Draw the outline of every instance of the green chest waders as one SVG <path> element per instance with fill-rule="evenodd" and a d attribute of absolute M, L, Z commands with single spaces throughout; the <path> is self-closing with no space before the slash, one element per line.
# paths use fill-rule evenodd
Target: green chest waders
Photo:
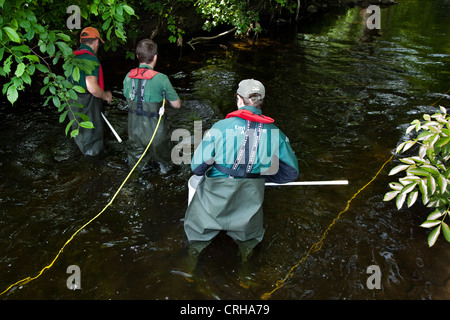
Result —
<path fill-rule="evenodd" d="M 132 94 L 131 99 L 127 99 L 129 108 L 128 123 L 128 133 L 129 137 L 128 146 L 128 158 L 130 166 L 134 166 L 146 148 L 157 126 L 159 115 L 159 110 L 163 102 L 148 102 L 144 101 L 144 92 L 148 79 L 138 79 L 132 78 Z M 171 152 L 173 145 L 170 134 L 170 124 L 163 116 L 153 141 L 145 157 L 140 164 L 140 168 L 143 168 L 147 162 L 151 159 L 159 162 L 163 162 L 167 163 L 171 161 Z"/>
<path fill-rule="evenodd" d="M 70 104 L 76 102 L 82 104 L 84 107 L 78 110 L 88 116 L 95 127 L 91 129 L 79 127 L 79 134 L 73 139 L 79 148 L 83 155 L 94 156 L 99 154 L 103 150 L 104 144 L 103 140 L 104 138 L 104 128 L 102 116 L 101 117 L 102 100 L 88 93 L 78 93 L 78 97 L 77 101 L 70 100 Z M 72 112 L 68 112 L 69 119 L 73 121 L 73 116 Z M 76 111 L 78 107 L 72 106 L 72 111 Z M 79 122 L 85 121 L 76 115 Z M 71 125 L 76 130 L 75 124 Z"/>
<path fill-rule="evenodd" d="M 251 154 L 244 151 L 249 149 L 249 141 L 250 126 L 257 123 L 247 121 L 247 128 L 245 137 L 232 168 L 227 170 L 229 177 L 217 178 L 210 178 L 207 171 L 200 181 L 186 212 L 184 226 L 185 232 L 189 241 L 208 241 L 213 239 L 221 230 L 225 230 L 229 236 L 235 240 L 244 241 L 255 239 L 260 242 L 264 235 L 262 206 L 264 197 L 265 180 L 250 173 L 256 153 L 263 124 L 258 124 L 258 129 L 254 130 L 255 134 Z M 215 165 L 220 170 L 224 170 L 222 166 Z M 242 163 L 242 156 L 247 159 Z M 251 178 L 241 178 L 251 176 Z"/>

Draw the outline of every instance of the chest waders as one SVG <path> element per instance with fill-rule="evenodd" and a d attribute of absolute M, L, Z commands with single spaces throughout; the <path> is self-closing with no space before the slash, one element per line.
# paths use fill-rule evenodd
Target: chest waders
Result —
<path fill-rule="evenodd" d="M 103 150 L 104 144 L 104 126 L 101 114 L 102 104 L 102 100 L 93 96 L 89 93 L 77 93 L 78 97 L 77 101 L 71 100 L 70 102 L 72 111 L 77 112 L 81 112 L 89 117 L 90 121 L 94 124 L 94 129 L 89 129 L 81 127 L 79 129 L 79 134 L 73 138 L 83 155 L 94 156 L 98 155 Z M 79 109 L 73 105 L 74 102 L 82 104 L 83 108 Z M 68 114 L 70 120 L 72 120 L 74 115 L 70 111 Z M 79 122 L 84 121 L 77 114 L 76 116 Z M 76 129 L 74 124 L 72 129 Z"/>
<path fill-rule="evenodd" d="M 185 232 L 190 242 L 212 240 L 221 230 L 225 230 L 232 239 L 240 241 L 256 240 L 256 243 L 262 240 L 264 233 L 262 203 L 263 205 L 265 180 L 259 177 L 259 174 L 252 174 L 251 172 L 256 156 L 263 124 L 247 120 L 244 139 L 237 156 L 231 169 L 214 163 L 217 169 L 229 175 L 228 177 L 210 178 L 207 171 L 199 183 L 193 198 L 187 209 L 184 225 Z M 253 142 L 250 150 L 250 139 L 253 131 Z"/>
<path fill-rule="evenodd" d="M 158 73 L 154 70 L 145 68 L 137 68 L 130 71 L 129 75 L 132 84 L 131 97 L 127 99 L 129 108 L 128 123 L 128 134 L 129 138 L 128 145 L 128 160 L 130 166 L 134 166 L 143 153 L 151 138 L 158 122 L 159 114 L 159 110 L 163 102 L 150 102 L 144 101 L 144 97 L 145 87 L 153 77 Z M 146 155 L 139 165 L 140 169 L 144 168 L 145 164 L 151 159 L 159 162 L 163 162 L 167 163 L 171 161 L 171 151 L 173 147 L 173 143 L 170 136 L 170 123 L 163 117 L 161 120 L 158 130 L 155 135 L 154 139 Z"/>
<path fill-rule="evenodd" d="M 79 134 L 73 139 L 79 148 L 83 155 L 94 156 L 99 154 L 103 149 L 104 145 L 103 141 L 104 137 L 104 123 L 101 114 L 102 104 L 102 100 L 93 96 L 93 95 L 87 92 L 85 93 L 77 93 L 78 97 L 76 101 L 70 99 L 69 103 L 73 112 L 79 112 L 87 115 L 94 126 L 93 130 L 81 127 L 79 129 Z M 103 72 L 100 64 L 99 79 L 99 86 L 104 90 L 103 77 Z M 75 55 L 90 54 L 88 55 L 94 56 L 95 55 L 87 50 L 79 50 L 74 52 Z M 70 120 L 75 119 L 71 111 L 68 114 Z M 76 114 L 77 121 L 81 122 L 85 121 Z M 83 106 L 80 110 L 74 103 L 78 103 Z M 73 124 L 71 128 L 76 129 L 76 124 Z"/>

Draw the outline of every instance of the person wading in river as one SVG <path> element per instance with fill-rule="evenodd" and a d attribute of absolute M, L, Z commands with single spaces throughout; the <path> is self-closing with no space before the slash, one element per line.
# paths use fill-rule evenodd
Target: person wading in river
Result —
<path fill-rule="evenodd" d="M 91 129 L 81 127 L 78 134 L 74 139 L 76 143 L 83 155 L 93 156 L 97 155 L 102 151 L 104 146 L 103 139 L 103 120 L 101 116 L 102 99 L 110 103 L 112 99 L 112 93 L 109 91 L 104 91 L 103 74 L 102 67 L 96 55 L 100 46 L 100 42 L 105 43 L 100 37 L 99 31 L 94 28 L 88 27 L 81 32 L 80 39 L 81 44 L 79 50 L 73 52 L 78 58 L 93 61 L 96 65 L 92 72 L 88 74 L 80 69 L 80 78 L 78 82 L 74 81 L 72 76 L 68 79 L 73 83 L 80 86 L 85 89 L 85 93 L 77 93 L 78 98 L 76 101 L 72 100 L 69 102 L 73 111 L 68 113 L 70 120 L 73 120 L 74 116 L 72 112 L 77 112 L 87 115 L 95 128 Z M 84 107 L 78 109 L 74 103 L 80 104 Z M 79 122 L 85 121 L 82 118 L 76 115 Z"/>
<path fill-rule="evenodd" d="M 196 176 L 201 176 L 194 195 L 185 213 L 184 229 L 190 244 L 190 269 L 195 266 L 198 255 L 222 229 L 239 245 L 242 262 L 244 263 L 253 249 L 262 239 L 264 234 L 262 205 L 264 196 L 265 182 L 285 183 L 293 181 L 298 177 L 299 172 L 297 159 L 286 136 L 273 124 L 274 120 L 261 114 L 265 95 L 265 89 L 262 83 L 252 78 L 240 82 L 237 92 L 237 110 L 228 114 L 225 119 L 215 123 L 205 136 L 195 151 L 190 167 Z"/>
<path fill-rule="evenodd" d="M 174 89 L 167 75 L 154 70 L 157 61 L 158 53 L 157 55 L 158 48 L 156 43 L 149 39 L 143 39 L 137 44 L 136 51 L 136 56 L 139 62 L 139 67 L 131 70 L 126 76 L 123 82 L 123 93 L 127 101 L 129 109 L 128 122 L 128 133 L 129 137 L 128 156 L 128 163 L 130 167 L 134 166 L 147 146 L 156 128 L 159 116 L 159 110 L 162 105 L 163 99 L 167 99 L 172 108 L 181 108 L 181 103 L 180 98 Z M 151 159 L 159 162 L 162 173 L 167 173 L 171 159 L 171 153 L 173 146 L 170 133 L 170 122 L 163 116 L 152 143 L 145 157 L 139 164 L 140 168 L 144 168 L 146 163 Z"/>

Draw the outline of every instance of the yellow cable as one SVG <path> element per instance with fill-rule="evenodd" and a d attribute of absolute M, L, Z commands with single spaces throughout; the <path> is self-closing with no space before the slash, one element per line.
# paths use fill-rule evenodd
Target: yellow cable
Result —
<path fill-rule="evenodd" d="M 114 195 L 110 201 L 99 213 L 86 223 L 73 234 L 66 242 L 61 248 L 58 253 L 50 264 L 44 267 L 36 276 L 32 277 L 28 277 L 18 281 L 10 286 L 2 292 L 1 291 L 0 295 L 2 295 L 9 291 L 13 287 L 19 285 L 24 285 L 37 278 L 41 276 L 45 270 L 50 269 L 63 251 L 65 247 L 69 244 L 78 233 L 88 225 L 99 217 L 113 202 L 129 178 L 135 169 L 139 164 L 148 150 L 152 142 L 159 127 L 161 119 L 164 113 L 165 99 L 163 99 L 163 103 L 160 111 L 160 115 L 156 127 L 150 140 L 146 148 L 141 156 L 129 173 Z"/>
<path fill-rule="evenodd" d="M 295 269 L 299 267 L 308 257 L 312 253 L 318 252 L 321 248 L 324 240 L 329 231 L 340 218 L 342 214 L 346 212 L 349 209 L 351 201 L 356 198 L 356 196 L 373 182 L 381 172 L 384 168 L 393 158 L 395 154 L 392 154 L 390 158 L 385 162 L 373 178 L 365 185 L 354 194 L 347 203 L 345 209 L 339 213 L 337 217 L 335 218 L 322 235 L 319 241 L 313 244 L 303 258 L 299 260 L 297 264 L 293 266 L 287 274 L 283 279 L 276 282 L 275 287 L 271 292 L 265 293 L 261 296 L 261 299 L 265 300 L 269 299 L 272 294 L 283 286 L 287 279 L 293 275 Z"/>

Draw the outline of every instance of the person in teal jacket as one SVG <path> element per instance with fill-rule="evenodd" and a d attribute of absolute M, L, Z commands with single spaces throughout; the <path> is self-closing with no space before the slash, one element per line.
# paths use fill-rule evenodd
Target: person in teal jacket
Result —
<path fill-rule="evenodd" d="M 225 231 L 240 247 L 241 258 L 244 262 L 255 245 L 263 239 L 264 232 L 262 207 L 264 196 L 265 182 L 286 183 L 296 180 L 299 174 L 298 161 L 285 134 L 275 125 L 273 119 L 262 114 L 262 107 L 265 95 L 265 89 L 262 83 L 252 78 L 240 82 L 237 92 L 237 110 L 228 114 L 226 118 L 215 123 L 206 134 L 194 153 L 191 165 L 192 173 L 201 178 L 185 215 L 184 230 L 194 253 L 200 253 L 220 231 Z"/>
<path fill-rule="evenodd" d="M 177 93 L 174 89 L 167 75 L 154 70 L 157 60 L 158 45 L 150 39 L 143 39 L 136 45 L 136 56 L 139 61 L 139 68 L 132 69 L 126 76 L 123 82 L 123 93 L 127 101 L 129 109 L 128 122 L 128 163 L 131 168 L 135 165 L 143 153 L 152 137 L 157 125 L 159 117 L 159 110 L 165 98 L 172 108 L 181 108 L 181 101 Z M 146 163 L 151 159 L 159 163 L 162 173 L 166 173 L 171 162 L 171 151 L 173 147 L 173 143 L 171 140 L 171 126 L 169 121 L 164 115 L 161 119 L 160 124 L 146 156 L 140 163 L 140 169 L 144 168 Z"/>

